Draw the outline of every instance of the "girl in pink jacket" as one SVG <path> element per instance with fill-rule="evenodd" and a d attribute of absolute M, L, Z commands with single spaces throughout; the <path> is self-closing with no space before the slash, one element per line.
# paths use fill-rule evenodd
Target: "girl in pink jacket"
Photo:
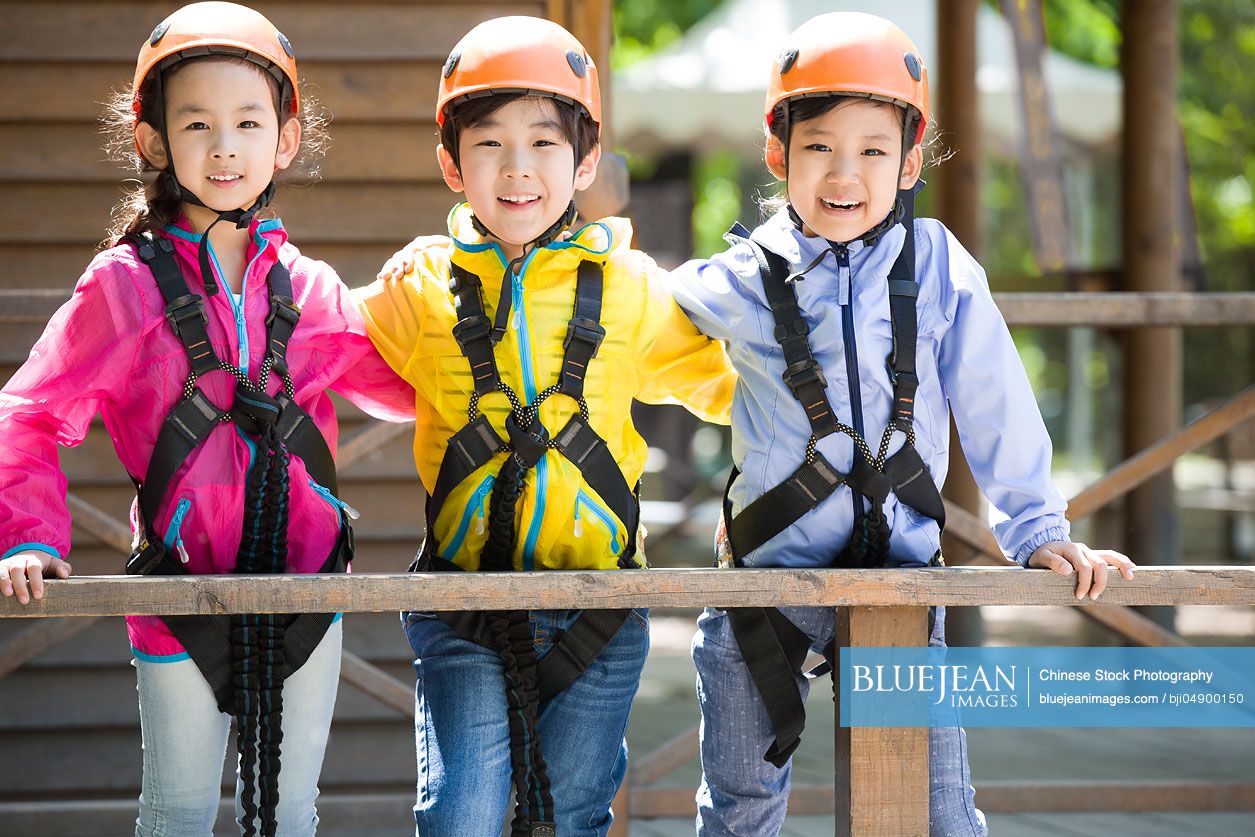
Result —
<path fill-rule="evenodd" d="M 357 516 L 338 499 L 334 463 L 338 426 L 328 390 L 335 390 L 372 415 L 398 421 L 413 417 L 414 394 L 376 353 L 341 281 L 327 265 L 301 256 L 278 221 L 257 218 L 274 193 L 273 174 L 298 158 L 303 122 L 292 45 L 265 17 L 240 5 L 214 2 L 185 6 L 156 27 L 141 48 L 132 90 L 119 110 L 142 169 L 158 171 L 156 181 L 139 197 L 114 246 L 96 256 L 23 365 L 0 394 L 0 592 L 24 603 L 43 594 L 42 576 L 69 577 L 70 522 L 56 446 L 80 444 L 98 412 L 124 467 L 139 489 L 130 517 L 137 545 L 126 570 L 143 574 L 344 572 L 353 546 L 346 516 Z M 144 766 L 137 834 L 210 834 L 215 818 L 230 719 L 240 728 L 236 815 L 245 834 L 313 834 L 317 822 L 314 800 L 338 682 L 341 626 L 334 615 L 126 618 L 138 676 Z"/>

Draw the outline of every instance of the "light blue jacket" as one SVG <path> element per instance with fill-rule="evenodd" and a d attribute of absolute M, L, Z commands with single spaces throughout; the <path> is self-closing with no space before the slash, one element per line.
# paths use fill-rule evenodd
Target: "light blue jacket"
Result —
<path fill-rule="evenodd" d="M 1009 330 L 993 301 L 983 269 L 939 221 L 919 218 L 915 224 L 918 295 L 917 375 L 920 381 L 915 401 L 916 448 L 939 487 L 944 482 L 948 461 L 949 399 L 965 454 L 983 494 L 1008 518 L 994 526 L 1003 549 L 1022 565 L 1045 542 L 1067 539 L 1066 502 L 1050 477 L 1052 446 Z M 753 252 L 743 242 L 710 259 L 689 261 L 671 275 L 673 296 L 701 331 L 725 342 L 740 377 L 732 408 L 732 458 L 741 472 L 730 493 L 734 514 L 785 479 L 801 464 L 810 428 L 802 408 L 783 382 L 784 363 Z M 871 248 L 854 241 L 842 259 L 833 251 L 794 285 L 808 327 L 812 353 L 825 372 L 828 398 L 839 420 L 855 427 L 842 319 L 851 321 L 864 436 L 875 453 L 891 413 L 893 391 L 886 361 L 893 347 L 886 280 L 906 234 L 899 224 Z M 842 485 L 821 505 L 745 559 L 747 566 L 829 567 L 850 540 L 854 511 L 850 488 Z M 925 565 L 940 547 L 937 523 L 903 505 L 891 494 L 884 507 L 891 531 L 889 567 Z M 753 232 L 752 239 L 789 262 L 791 272 L 798 272 L 829 247 L 825 239 L 803 237 L 782 210 Z M 819 441 L 818 450 L 844 474 L 852 467 L 853 443 L 845 434 L 835 433 Z M 889 453 L 901 448 L 905 437 L 896 432 Z"/>

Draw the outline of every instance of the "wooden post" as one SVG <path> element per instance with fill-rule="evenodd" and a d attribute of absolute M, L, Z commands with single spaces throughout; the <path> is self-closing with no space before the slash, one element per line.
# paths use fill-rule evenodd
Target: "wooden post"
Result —
<path fill-rule="evenodd" d="M 1124 291 L 1180 291 L 1180 219 L 1178 211 L 1181 170 L 1176 101 L 1178 93 L 1177 0 L 1124 0 L 1121 5 L 1124 131 L 1122 138 L 1122 244 Z M 1176 328 L 1146 328 L 1124 334 L 1123 445 L 1127 459 L 1180 427 L 1182 392 L 1181 332 Z M 1181 552 L 1172 474 L 1167 472 L 1129 494 L 1126 507 L 1127 553 L 1142 566 L 1174 563 Z M 1171 628 L 1174 614 L 1167 608 L 1154 608 L 1147 614 Z"/>
<path fill-rule="evenodd" d="M 936 17 L 938 22 L 938 65 L 935 81 L 939 127 L 945 132 L 955 156 L 937 168 L 936 179 L 938 187 L 937 212 L 939 218 L 975 257 L 979 258 L 982 247 L 980 184 L 982 154 L 978 107 L 976 23 L 980 0 L 938 0 Z M 955 505 L 981 516 L 982 498 L 962 451 L 954 425 L 951 420 L 948 474 L 942 495 Z M 979 607 L 948 610 L 947 634 L 954 645 L 978 646 L 982 643 L 983 633 Z M 948 562 L 965 564 L 973 551 L 954 536 L 943 535 L 942 547 Z"/>
<path fill-rule="evenodd" d="M 835 738 L 836 830 L 837 837 L 858 837 L 862 835 L 927 835 L 929 830 L 928 728 L 844 728 L 840 725 L 839 704 Z M 926 607 L 854 607 L 836 608 L 835 644 L 838 650 L 843 647 L 870 646 L 925 646 L 928 632 Z M 838 670 L 834 670 L 834 690 L 837 686 Z"/>

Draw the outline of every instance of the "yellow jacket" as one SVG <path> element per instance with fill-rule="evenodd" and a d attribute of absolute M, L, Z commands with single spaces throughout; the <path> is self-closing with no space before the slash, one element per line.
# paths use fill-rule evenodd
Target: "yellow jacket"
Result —
<path fill-rule="evenodd" d="M 631 226 L 626 219 L 610 218 L 578 228 L 571 238 L 531 252 L 513 279 L 511 326 L 494 350 L 500 376 L 526 404 L 558 379 L 564 352 L 563 341 L 573 311 L 576 269 L 582 259 L 604 263 L 601 323 L 607 334 L 584 379 L 591 427 L 604 439 L 630 487 L 636 484 L 644 470 L 647 446 L 630 421 L 632 399 L 650 403 L 680 403 L 704 420 L 728 424 L 735 377 L 722 345 L 698 332 L 668 293 L 662 271 L 646 254 L 630 248 Z M 387 362 L 416 389 L 414 458 L 427 492 L 433 489 L 449 437 L 466 425 L 472 385 L 469 365 L 451 332 L 458 319 L 448 285 L 450 260 L 481 278 L 485 312 L 493 318 L 508 263 L 499 247 L 472 231 L 469 208 L 462 203 L 449 216 L 450 237 L 430 237 L 417 248 L 413 272 L 399 279 L 379 280 L 355 294 L 371 338 Z M 573 464 L 552 448 L 528 473 L 515 521 L 518 535 L 513 561 L 517 569 L 611 569 L 627 545 L 628 534 Z M 487 515 L 492 486 L 506 454 L 500 453 L 451 492 L 428 531 L 439 556 L 474 571 L 487 536 Z M 538 415 L 552 437 L 578 410 L 573 399 L 559 393 L 544 400 Z M 503 393 L 489 393 L 478 404 L 503 439 L 510 405 Z"/>

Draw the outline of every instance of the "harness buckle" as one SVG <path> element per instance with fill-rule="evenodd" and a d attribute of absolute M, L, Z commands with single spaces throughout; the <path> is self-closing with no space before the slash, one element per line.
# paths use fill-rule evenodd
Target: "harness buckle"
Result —
<path fill-rule="evenodd" d="M 485 315 L 466 317 L 453 326 L 452 332 L 455 339 L 465 354 L 469 345 L 488 338 L 492 328 L 491 320 Z"/>
<path fill-rule="evenodd" d="M 186 294 L 175 299 L 168 303 L 165 309 L 165 318 L 176 334 L 182 337 L 182 324 L 198 318 L 202 324 L 207 324 L 203 298 L 194 294 Z"/>
<path fill-rule="evenodd" d="M 786 368 L 782 376 L 787 386 L 795 395 L 803 388 L 817 383 L 821 390 L 826 389 L 827 382 L 820 366 L 812 357 L 798 362 Z"/>
<path fill-rule="evenodd" d="M 265 322 L 268 327 L 277 317 L 294 327 L 299 320 L 301 309 L 289 298 L 276 296 L 272 296 L 270 300 L 271 304 L 269 313 Z"/>
<path fill-rule="evenodd" d="M 569 321 L 566 336 L 563 343 L 564 350 L 568 348 L 573 341 L 590 347 L 590 358 L 595 356 L 606 334 L 605 329 L 596 321 L 584 318 L 574 318 Z"/>
<path fill-rule="evenodd" d="M 897 417 L 902 419 L 909 424 L 913 419 L 913 413 L 915 396 L 919 383 L 918 376 L 910 372 L 896 372 L 890 365 L 889 372 L 894 388 L 894 407 Z"/>

